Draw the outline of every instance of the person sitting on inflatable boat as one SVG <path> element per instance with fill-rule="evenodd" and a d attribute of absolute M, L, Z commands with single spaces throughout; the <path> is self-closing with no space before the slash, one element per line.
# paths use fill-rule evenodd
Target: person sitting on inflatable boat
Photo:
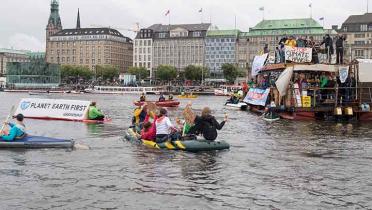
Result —
<path fill-rule="evenodd" d="M 142 125 L 146 118 L 147 114 L 147 106 L 146 104 L 142 107 L 140 106 L 136 107 L 133 113 L 132 125 L 136 127 L 138 130 L 142 128 Z"/>
<path fill-rule="evenodd" d="M 173 100 L 173 95 L 171 93 L 168 97 L 168 100 Z"/>
<path fill-rule="evenodd" d="M 205 107 L 202 111 L 202 112 L 201 116 L 196 116 L 195 121 L 194 120 L 195 125 L 190 129 L 190 134 L 196 134 L 194 135 L 202 134 L 205 139 L 208 140 L 212 141 L 216 140 L 218 135 L 217 130 L 221 130 L 227 121 L 227 116 L 226 114 L 223 122 L 219 123 L 218 123 L 214 116 L 211 115 L 211 111 L 209 107 Z"/>
<path fill-rule="evenodd" d="M 151 111 L 147 111 L 147 113 L 144 121 L 143 122 L 141 133 L 141 138 L 142 140 L 146 140 L 155 141 L 156 137 L 156 127 L 155 123 L 157 119 L 157 118 L 156 114 Z M 153 121 L 151 123 L 150 120 L 152 117 Z"/>
<path fill-rule="evenodd" d="M 142 93 L 140 97 L 140 102 L 145 102 L 146 100 L 146 98 L 145 93 Z"/>
<path fill-rule="evenodd" d="M 231 94 L 230 98 L 229 98 L 225 104 L 225 105 L 229 103 L 232 104 L 238 104 L 239 103 L 239 99 L 235 94 Z"/>
<path fill-rule="evenodd" d="M 22 114 L 18 114 L 15 118 L 16 118 L 16 120 L 15 124 L 7 122 L 4 123 L 7 124 L 10 126 L 10 130 L 8 134 L 6 135 L 1 133 L 0 136 L 0 140 L 7 141 L 13 141 L 17 139 L 21 139 L 26 136 L 26 128 L 23 122 L 24 117 Z"/>
<path fill-rule="evenodd" d="M 98 109 L 97 110 L 96 103 L 97 102 L 92 102 L 90 105 L 88 115 L 89 120 L 104 120 L 105 117 L 103 113 Z"/>
<path fill-rule="evenodd" d="M 165 98 L 163 94 L 161 94 L 159 98 L 159 102 L 161 102 L 165 101 Z"/>
<path fill-rule="evenodd" d="M 158 143 L 162 143 L 170 139 L 172 140 L 176 140 L 179 139 L 179 135 L 175 126 L 174 127 L 170 120 L 167 116 L 167 110 L 163 108 L 161 108 L 160 111 L 160 113 L 157 120 L 155 121 L 156 131 L 156 142 Z"/>

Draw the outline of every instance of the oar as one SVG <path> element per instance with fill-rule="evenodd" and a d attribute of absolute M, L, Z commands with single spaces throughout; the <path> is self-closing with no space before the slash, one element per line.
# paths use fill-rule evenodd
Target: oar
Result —
<path fill-rule="evenodd" d="M 15 107 L 14 104 L 11 108 L 11 109 L 6 119 L 2 125 L 0 132 L 0 134 L 2 134 L 7 122 L 9 121 L 13 114 L 15 110 L 14 111 Z"/>

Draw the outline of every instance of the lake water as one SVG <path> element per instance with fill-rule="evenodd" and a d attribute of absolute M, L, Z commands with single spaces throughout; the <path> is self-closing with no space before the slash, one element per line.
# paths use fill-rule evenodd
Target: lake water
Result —
<path fill-rule="evenodd" d="M 226 111 L 229 115 L 229 121 L 219 134 L 219 138 L 228 141 L 231 146 L 230 150 L 218 152 L 191 153 L 176 151 L 160 151 L 129 143 L 123 140 L 123 135 L 130 122 L 135 96 L 105 95 L 71 95 L 53 94 L 39 97 L 89 100 L 97 101 L 98 106 L 113 118 L 112 123 L 100 125 L 91 125 L 75 122 L 33 120 L 26 119 L 27 128 L 30 134 L 69 138 L 90 146 L 91 150 L 58 150 L 54 149 L 34 150 L 0 150 L 0 209 L 214 209 L 372 209 L 372 123 L 346 124 L 326 123 L 313 121 L 305 122 L 295 122 L 282 120 L 274 123 L 268 123 L 251 113 L 224 109 L 224 97 L 201 96 L 193 102 L 193 107 L 198 113 L 206 104 L 212 108 L 217 119 L 221 121 Z M 0 93 L 0 117 L 4 120 L 12 104 L 17 104 L 21 98 L 31 97 L 27 94 L 9 93 Z M 179 109 L 170 110 L 170 115 L 173 119 L 180 114 L 188 100 L 183 100 Z"/>

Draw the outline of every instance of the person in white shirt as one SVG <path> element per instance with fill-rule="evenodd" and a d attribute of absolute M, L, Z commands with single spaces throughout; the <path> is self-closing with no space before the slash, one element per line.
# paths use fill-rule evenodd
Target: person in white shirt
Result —
<path fill-rule="evenodd" d="M 173 125 L 170 120 L 167 116 L 167 110 L 163 108 L 161 108 L 160 111 L 160 113 L 156 121 L 155 120 L 156 130 L 156 141 L 157 143 L 161 143 L 169 139 L 170 138 L 173 131 L 177 131 L 176 127 L 174 126 Z"/>

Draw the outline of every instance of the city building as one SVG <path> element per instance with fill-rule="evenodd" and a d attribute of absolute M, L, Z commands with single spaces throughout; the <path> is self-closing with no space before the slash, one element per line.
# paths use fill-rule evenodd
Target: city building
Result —
<path fill-rule="evenodd" d="M 152 61 L 153 45 L 153 30 L 151 29 L 141 29 L 137 34 L 134 41 L 134 48 L 133 65 L 136 67 L 145 67 L 150 73 L 150 78 L 152 78 L 152 73 L 153 65 Z"/>
<path fill-rule="evenodd" d="M 61 79 L 60 69 L 60 65 L 47 63 L 45 62 L 45 58 L 42 53 L 29 53 L 29 60 L 26 62 L 8 62 L 7 65 L 6 86 L 10 89 L 33 89 L 56 88 L 59 86 Z"/>
<path fill-rule="evenodd" d="M 209 70 L 211 78 L 222 78 L 223 76 L 222 65 L 226 63 L 236 64 L 236 47 L 238 38 L 240 31 L 238 30 L 208 30 L 205 40 L 205 65 Z"/>
<path fill-rule="evenodd" d="M 7 72 L 7 63 L 10 62 L 28 62 L 31 60 L 29 59 L 38 58 L 45 58 L 45 53 L 43 52 L 35 52 L 23 50 L 18 50 L 10 49 L 0 48 L 0 77 L 5 76 L 6 76 Z"/>
<path fill-rule="evenodd" d="M 316 42 L 321 42 L 325 34 L 335 35 L 338 33 L 334 30 L 328 30 L 323 28 L 318 22 L 311 18 L 304 19 L 292 19 L 270 20 L 263 20 L 254 27 L 249 29 L 249 33 L 242 35 L 239 41 L 247 40 L 246 45 L 247 43 L 248 52 L 247 56 L 248 60 L 249 70 L 255 55 L 262 53 L 264 48 L 265 44 L 267 44 L 270 52 L 274 52 L 281 38 L 286 35 L 288 36 L 292 35 L 296 37 L 302 36 L 303 37 L 308 37 L 312 36 Z M 242 41 L 238 48 L 238 54 L 239 60 L 244 57 L 240 54 L 239 49 L 242 49 L 242 53 L 245 48 Z"/>
<path fill-rule="evenodd" d="M 362 15 L 350 15 L 342 25 L 340 30 L 338 32 L 347 36 L 345 47 L 345 60 L 350 60 L 359 58 L 368 59 L 372 59 L 372 13 L 366 13 Z"/>
<path fill-rule="evenodd" d="M 51 12 L 46 30 L 46 61 L 50 63 L 85 66 L 95 71 L 97 65 L 110 65 L 118 67 L 121 72 L 126 72 L 133 63 L 133 44 L 131 39 L 122 35 L 119 31 L 111 28 L 81 28 L 80 21 L 80 14 L 78 10 L 76 28 L 68 29 L 62 29 L 61 21 L 58 10 L 59 5 L 57 0 L 52 0 L 51 8 Z"/>
<path fill-rule="evenodd" d="M 7 72 L 7 63 L 10 62 L 29 62 L 30 60 L 30 58 L 27 51 L 20 50 L 8 49 L 1 48 L 0 51 L 0 76 L 5 76 Z"/>
<path fill-rule="evenodd" d="M 205 38 L 210 25 L 208 22 L 203 24 L 189 24 L 169 25 L 155 24 L 145 29 L 141 29 L 137 35 L 134 44 L 134 57 L 133 59 L 135 67 L 144 66 L 151 71 L 151 76 L 154 77 L 154 70 L 160 65 L 171 65 L 177 68 L 178 71 L 182 71 L 187 65 L 195 65 L 204 66 L 205 52 Z"/>
<path fill-rule="evenodd" d="M 248 71 L 249 69 L 249 64 L 250 60 L 249 55 L 249 33 L 247 32 L 240 32 L 238 38 L 237 37 L 236 52 L 236 63 L 239 68 Z"/>

